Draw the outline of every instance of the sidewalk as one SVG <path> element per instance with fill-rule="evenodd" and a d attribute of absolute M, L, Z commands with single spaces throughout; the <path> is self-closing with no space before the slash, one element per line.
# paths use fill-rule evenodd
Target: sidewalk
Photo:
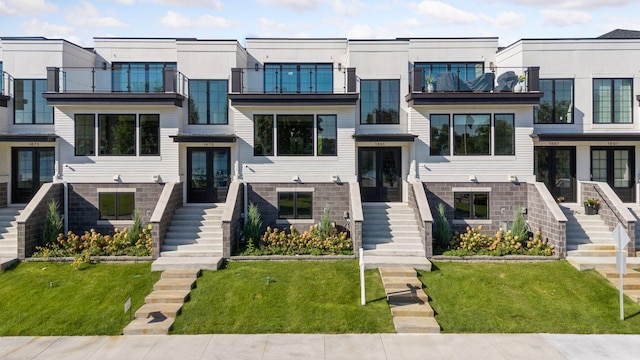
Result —
<path fill-rule="evenodd" d="M 292 334 L 267 334 L 261 335 L 194 335 L 63 337 L 0 337 L 0 359 L 63 359 L 67 360 L 84 359 L 218 359 L 249 360 L 272 359 L 277 360 L 300 359 L 364 359 L 368 360 L 405 359 L 541 359 L 549 360 L 560 359 L 637 359 L 640 352 L 640 335 L 561 335 L 539 334 L 433 334 L 423 335 L 401 334 L 306 335 Z"/>

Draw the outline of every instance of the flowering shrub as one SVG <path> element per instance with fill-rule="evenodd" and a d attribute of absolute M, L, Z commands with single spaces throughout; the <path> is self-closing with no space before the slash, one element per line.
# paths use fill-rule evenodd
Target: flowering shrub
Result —
<path fill-rule="evenodd" d="M 599 208 L 600 204 L 600 203 L 599 199 L 595 198 L 589 198 L 584 201 L 584 205 L 587 206 L 595 208 Z"/>
<path fill-rule="evenodd" d="M 301 233 L 291 224 L 288 233 L 275 228 L 267 227 L 266 231 L 261 238 L 257 247 L 252 249 L 246 248 L 239 253 L 243 255 L 338 255 L 353 254 L 352 240 L 348 237 L 346 232 L 339 232 L 334 227 L 329 234 L 321 234 L 325 237 L 322 239 L 318 225 L 311 226 L 308 231 Z"/>
<path fill-rule="evenodd" d="M 89 256 L 120 256 L 124 255 L 133 256 L 150 256 L 152 249 L 152 239 L 151 228 L 149 227 L 140 232 L 137 239 L 130 239 L 128 228 L 126 228 L 121 231 L 116 228 L 113 235 L 103 235 L 97 232 L 93 229 L 83 235 L 77 235 L 70 231 L 66 236 L 59 234 L 56 240 L 53 242 L 41 247 L 37 247 L 33 257 L 40 257 L 44 258 L 53 257 L 76 257 L 81 256 L 86 259 Z"/>
<path fill-rule="evenodd" d="M 506 255 L 536 255 L 549 256 L 553 255 L 554 246 L 542 240 L 541 231 L 539 230 L 530 239 L 523 239 L 516 235 L 512 234 L 511 230 L 505 232 L 502 228 L 493 236 L 488 236 L 481 233 L 482 225 L 476 229 L 468 227 L 466 232 L 462 234 L 456 233 L 450 244 L 450 250 L 446 251 L 443 255 L 460 256 L 483 255 L 503 256 Z"/>

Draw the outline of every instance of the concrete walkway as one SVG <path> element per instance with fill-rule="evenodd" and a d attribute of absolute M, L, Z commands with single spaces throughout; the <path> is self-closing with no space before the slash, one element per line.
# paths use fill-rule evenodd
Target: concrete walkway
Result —
<path fill-rule="evenodd" d="M 640 352 L 640 335 L 560 335 L 538 334 L 382 334 L 329 335 L 270 334 L 266 335 L 171 335 L 71 337 L 0 337 L 0 359 L 63 359 L 67 360 L 84 359 L 231 359 L 235 360 L 252 359 L 275 359 L 279 360 L 298 359 L 347 359 L 351 360 L 420 359 L 543 359 L 547 360 L 562 359 L 614 359 L 618 360 L 637 359 Z"/>

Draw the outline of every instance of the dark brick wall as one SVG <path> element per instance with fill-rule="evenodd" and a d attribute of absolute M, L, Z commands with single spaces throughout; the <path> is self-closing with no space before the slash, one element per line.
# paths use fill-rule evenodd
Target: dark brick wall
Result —
<path fill-rule="evenodd" d="M 55 200 L 59 206 L 59 212 L 62 216 L 63 208 L 63 200 L 64 188 L 62 183 L 49 183 L 42 186 L 20 216 L 17 225 L 18 230 L 17 234 L 18 240 L 18 258 L 23 259 L 32 254 L 36 246 L 42 245 L 42 230 L 48 211 L 48 203 Z"/>
<path fill-rule="evenodd" d="M 554 245 L 555 255 L 561 258 L 566 258 L 566 221 L 559 221 L 550 209 L 550 206 L 558 206 L 552 196 L 543 184 L 539 184 L 540 192 L 535 184 L 528 184 L 528 221 L 531 232 L 541 231 L 543 240 L 547 240 L 549 244 Z M 548 196 L 546 202 L 540 191 L 546 192 Z M 562 211 L 558 208 L 557 210 Z"/>
<path fill-rule="evenodd" d="M 113 231 L 114 227 L 106 225 L 96 225 L 99 218 L 99 199 L 97 189 L 102 188 L 125 189 L 135 188 L 135 207 L 140 213 L 141 219 L 143 223 L 148 223 L 162 191 L 164 185 L 156 183 L 125 183 L 121 184 L 113 183 L 77 183 L 68 185 L 69 189 L 69 229 L 75 233 L 82 233 L 93 228 L 102 233 L 108 233 Z"/>
<path fill-rule="evenodd" d="M 169 197 L 168 201 L 164 204 L 157 203 L 157 206 L 164 206 L 164 209 L 157 209 L 162 211 L 159 221 L 152 223 L 152 257 L 155 259 L 159 257 L 161 247 L 169 229 L 172 218 L 176 209 L 182 207 L 183 203 L 183 183 L 175 183 L 173 184 L 163 184 L 163 191 L 171 191 Z"/>
<path fill-rule="evenodd" d="M 344 225 L 343 213 L 349 210 L 349 185 L 345 183 L 340 184 L 330 183 L 306 183 L 302 184 L 288 183 L 252 183 L 248 185 L 248 199 L 257 205 L 260 211 L 262 220 L 265 226 L 275 226 L 277 218 L 277 197 L 276 188 L 306 189 L 313 188 L 313 218 L 307 223 L 298 223 L 297 220 L 295 225 L 298 230 L 306 230 L 309 226 L 319 222 L 323 214 L 324 208 L 329 208 L 331 220 L 335 222 L 336 226 L 340 227 Z M 285 228 L 281 224 L 278 228 Z"/>
<path fill-rule="evenodd" d="M 515 217 L 515 213 L 519 207 L 527 207 L 527 184 L 522 183 L 518 184 L 514 183 L 480 183 L 463 182 L 459 183 L 425 183 L 425 189 L 430 209 L 432 214 L 437 213 L 437 207 L 439 203 L 444 203 L 446 215 L 453 230 L 461 232 L 465 230 L 467 226 L 478 227 L 474 224 L 470 225 L 464 224 L 454 224 L 454 205 L 453 188 L 491 188 L 489 199 L 489 208 L 491 224 L 483 224 L 483 233 L 492 234 L 499 230 L 501 221 L 513 221 Z"/>
<path fill-rule="evenodd" d="M 6 183 L 0 183 L 0 207 L 6 207 L 8 204 L 8 184 Z"/>

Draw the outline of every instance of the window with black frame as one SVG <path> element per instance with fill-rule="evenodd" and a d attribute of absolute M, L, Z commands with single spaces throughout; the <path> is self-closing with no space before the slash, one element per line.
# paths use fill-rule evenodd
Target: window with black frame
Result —
<path fill-rule="evenodd" d="M 132 220 L 135 208 L 135 192 L 99 192 L 99 204 L 100 220 Z"/>
<path fill-rule="evenodd" d="M 485 192 L 454 192 L 454 219 L 490 219 L 489 206 L 489 193 Z"/>
<path fill-rule="evenodd" d="M 53 107 L 47 105 L 45 100 L 42 95 L 47 89 L 47 79 L 14 79 L 14 124 L 53 124 Z"/>
<path fill-rule="evenodd" d="M 391 79 L 389 80 L 360 80 L 360 124 L 399 124 L 400 94 L 400 80 Z"/>
<path fill-rule="evenodd" d="M 313 205 L 313 192 L 305 192 L 297 191 L 295 192 L 278 192 L 278 219 L 312 219 L 313 211 L 312 213 Z"/>
<path fill-rule="evenodd" d="M 333 93 L 333 64 L 327 63 L 273 63 L 264 65 L 264 93 L 300 93 L 304 94 L 321 93 Z"/>
<path fill-rule="evenodd" d="M 632 79 L 593 79 L 593 124 L 620 123 L 628 124 L 633 122 L 633 86 Z"/>
<path fill-rule="evenodd" d="M 454 114 L 453 119 L 454 127 L 453 143 L 454 155 L 491 155 L 491 116 L 488 114 Z"/>
<path fill-rule="evenodd" d="M 573 123 L 574 79 L 540 79 L 540 91 L 544 94 L 534 112 L 534 122 L 540 124 L 564 124 Z"/>
<path fill-rule="evenodd" d="M 189 124 L 207 124 L 211 125 L 228 123 L 228 80 L 189 80 Z"/>
<path fill-rule="evenodd" d="M 447 114 L 433 114 L 429 116 L 430 124 L 430 155 L 435 156 L 446 156 L 450 155 L 450 116 Z"/>

